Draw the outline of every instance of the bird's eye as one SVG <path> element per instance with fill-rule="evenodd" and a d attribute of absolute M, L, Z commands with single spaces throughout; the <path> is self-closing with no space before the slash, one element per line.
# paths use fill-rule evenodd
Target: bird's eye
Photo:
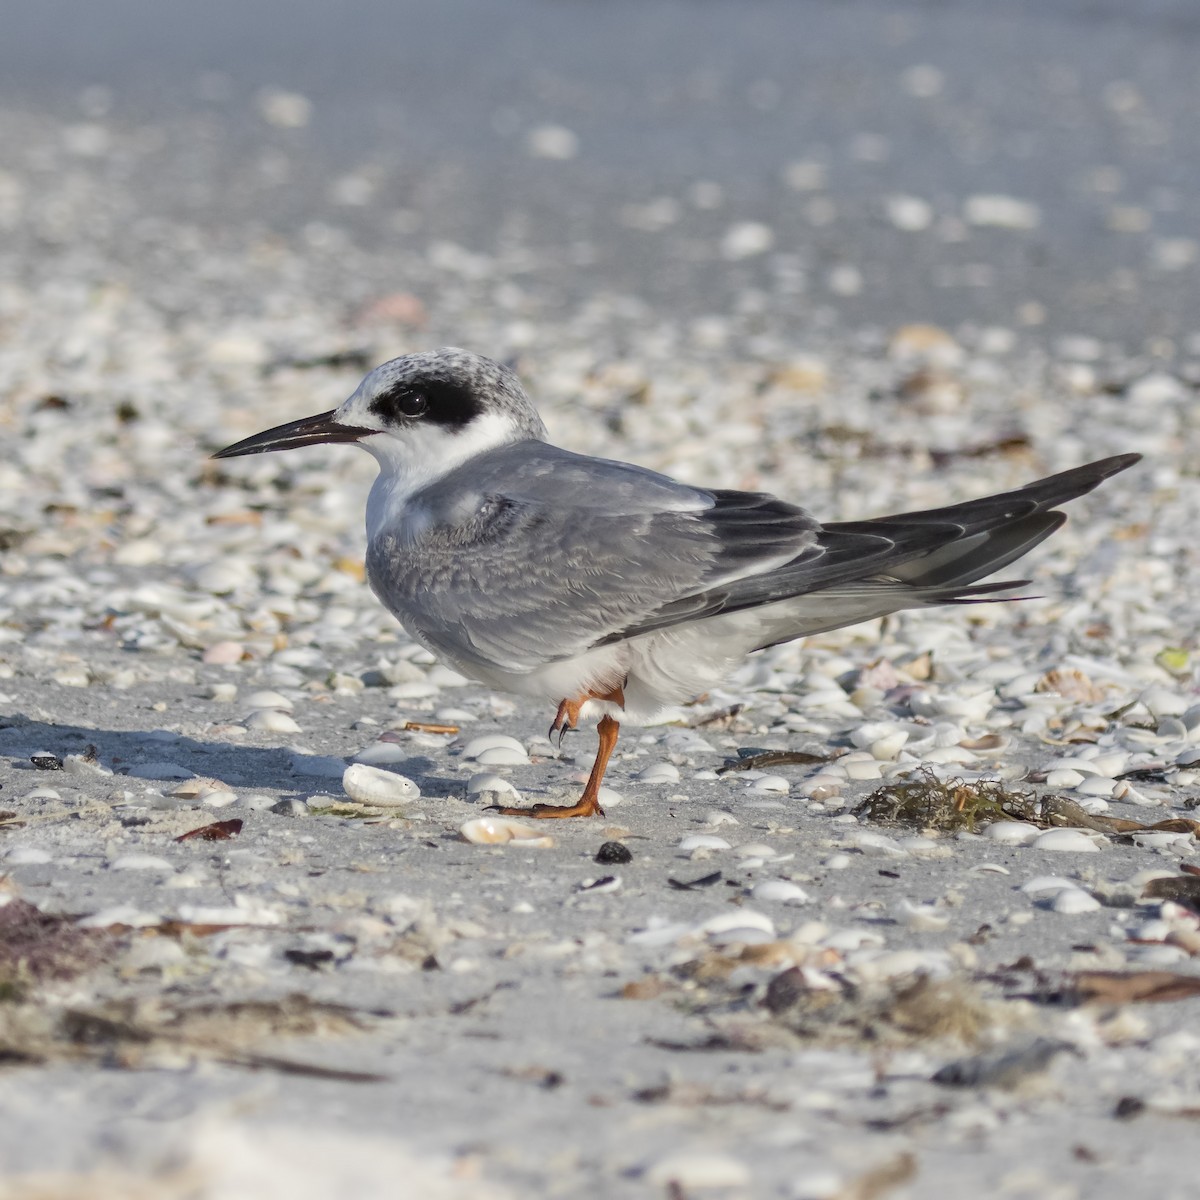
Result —
<path fill-rule="evenodd" d="M 424 395 L 418 392 L 403 392 L 395 398 L 395 409 L 399 414 L 409 417 L 418 417 L 424 414 L 428 408 L 428 400 Z"/>

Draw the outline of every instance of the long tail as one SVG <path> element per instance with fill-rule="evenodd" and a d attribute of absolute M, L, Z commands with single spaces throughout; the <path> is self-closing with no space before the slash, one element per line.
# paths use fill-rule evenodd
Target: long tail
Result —
<path fill-rule="evenodd" d="M 1054 510 L 1056 506 L 1090 492 L 1104 480 L 1140 461 L 1140 454 L 1127 454 L 1107 458 L 1035 481 L 1019 489 L 937 509 L 879 517 L 860 522 L 832 523 L 823 526 L 822 541 L 864 534 L 884 535 L 894 544 L 886 563 L 877 565 L 876 572 L 917 587 L 935 587 L 956 590 L 1005 567 L 1040 543 L 1064 523 L 1067 515 Z M 988 585 L 993 591 L 1004 585 Z"/>
<path fill-rule="evenodd" d="M 1028 580 L 975 583 L 1021 557 L 1060 527 L 1067 518 L 1056 506 L 1090 492 L 1104 480 L 1140 461 L 1140 454 L 1127 454 L 1099 460 L 1031 483 L 1019 489 L 937 509 L 892 515 L 856 522 L 824 524 L 818 537 L 831 563 L 852 563 L 866 539 L 890 542 L 886 553 L 874 557 L 856 573 L 845 569 L 838 578 L 796 594 L 779 606 L 778 618 L 765 623 L 759 648 L 878 617 L 906 608 L 1021 598 L 995 595 L 1024 586 Z"/>

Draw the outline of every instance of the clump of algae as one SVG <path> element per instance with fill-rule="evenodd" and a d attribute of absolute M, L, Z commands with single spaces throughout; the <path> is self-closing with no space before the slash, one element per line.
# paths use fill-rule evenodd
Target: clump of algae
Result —
<path fill-rule="evenodd" d="M 927 768 L 922 768 L 910 779 L 887 783 L 871 793 L 854 810 L 854 814 L 877 822 L 898 824 L 949 833 L 968 831 L 1002 820 L 1017 820 L 1038 823 L 1041 819 L 1040 805 L 1034 793 L 1015 790 L 996 780 L 980 780 L 968 782 L 958 778 L 940 779 Z"/>

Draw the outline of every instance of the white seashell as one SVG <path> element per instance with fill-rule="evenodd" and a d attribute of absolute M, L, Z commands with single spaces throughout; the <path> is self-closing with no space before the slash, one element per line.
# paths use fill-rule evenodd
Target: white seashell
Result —
<path fill-rule="evenodd" d="M 1050 875 L 1041 875 L 1030 879 L 1020 887 L 1020 891 L 1025 894 L 1032 895 L 1050 892 L 1055 893 L 1065 890 L 1078 889 L 1080 885 L 1076 882 L 1063 877 Z"/>
<path fill-rule="evenodd" d="M 502 734 L 485 734 L 474 738 L 467 742 L 463 749 L 463 757 L 492 765 L 515 765 L 527 763 L 529 759 L 525 747 L 515 738 Z M 491 752 L 503 752 L 498 755 Z M 485 760 L 484 755 L 489 755 Z"/>
<path fill-rule="evenodd" d="M 1097 852 L 1100 848 L 1098 844 L 1082 830 L 1067 828 L 1055 828 L 1040 833 L 1030 844 L 1034 849 L 1071 852 Z"/>
<path fill-rule="evenodd" d="M 510 781 L 499 775 L 488 772 L 480 772 L 471 776 L 467 783 L 466 791 L 468 795 L 493 794 L 498 794 L 515 797 L 519 795 L 516 789 Z"/>
<path fill-rule="evenodd" d="M 142 911 L 129 903 L 106 908 L 79 920 L 76 924 L 81 928 L 106 928 L 121 925 L 133 928 L 145 928 L 162 924 L 163 916 Z"/>
<path fill-rule="evenodd" d="M 5 855 L 6 861 L 13 865 L 37 865 L 50 863 L 54 857 L 47 851 L 40 848 L 28 846 L 15 846 L 8 849 Z"/>
<path fill-rule="evenodd" d="M 1041 832 L 1038 827 L 1030 823 L 1015 821 L 997 821 L 989 825 L 983 832 L 984 837 L 1004 844 L 1017 845 L 1029 845 L 1038 837 Z"/>
<path fill-rule="evenodd" d="M 210 665 L 232 665 L 241 662 L 245 654 L 245 649 L 242 643 L 229 640 L 223 640 L 211 644 L 204 652 L 202 658 L 203 662 Z M 214 685 L 214 688 L 235 685 Z M 214 695 L 213 699 L 223 699 L 226 697 L 219 697 Z"/>
<path fill-rule="evenodd" d="M 929 856 L 942 856 L 945 852 L 945 847 L 934 839 L 913 835 L 898 839 L 898 845 L 909 854 Z"/>
<path fill-rule="evenodd" d="M 1152 715 L 1158 718 L 1166 716 L 1179 717 L 1188 712 L 1190 706 L 1186 697 L 1178 692 L 1172 691 L 1164 687 L 1154 686 L 1143 691 L 1139 697 L 1140 701 Z"/>
<path fill-rule="evenodd" d="M 628 944 L 654 947 L 670 945 L 692 935 L 694 926 L 686 923 L 670 922 L 663 918 L 652 916 L 647 923 L 647 927 L 632 934 L 626 940 Z"/>
<path fill-rule="evenodd" d="M 420 797 L 420 791 L 416 783 L 404 776 L 359 763 L 354 763 L 346 768 L 342 776 L 342 788 L 353 801 L 378 807 L 395 807 L 414 801 Z"/>
<path fill-rule="evenodd" d="M 433 683 L 423 678 L 397 684 L 388 690 L 389 698 L 396 701 L 407 701 L 432 698 L 437 695 L 440 689 Z"/>
<path fill-rule="evenodd" d="M 188 924 L 206 925 L 277 926 L 284 924 L 284 912 L 270 905 L 261 898 L 244 894 L 236 894 L 232 906 L 179 905 L 179 918 Z M 270 948 L 264 947 L 269 954 Z"/>
<path fill-rule="evenodd" d="M 799 790 L 801 795 L 812 800 L 822 801 L 840 793 L 844 777 L 831 775 L 823 771 L 801 783 Z"/>
<path fill-rule="evenodd" d="M 751 896 L 757 901 L 779 903 L 798 906 L 811 903 L 811 896 L 797 885 L 789 881 L 781 880 L 766 880 L 755 884 L 751 891 Z"/>
<path fill-rule="evenodd" d="M 528 754 L 523 747 L 517 750 L 507 746 L 498 746 L 483 750 L 474 756 L 477 763 L 484 766 L 507 766 L 520 765 L 529 762 Z"/>
<path fill-rule="evenodd" d="M 353 756 L 353 761 L 370 765 L 378 765 L 394 763 L 405 760 L 411 756 L 408 750 L 404 747 L 394 742 L 386 741 L 376 741 L 365 747 Z"/>
<path fill-rule="evenodd" d="M 915 903 L 902 898 L 895 906 L 894 913 L 897 922 L 913 932 L 941 932 L 949 926 L 950 920 L 949 914 L 935 905 Z"/>
<path fill-rule="evenodd" d="M 781 857 L 775 848 L 765 843 L 752 842 L 739 846 L 738 853 L 744 857 L 753 857 L 765 860 L 774 860 Z M 791 858 L 791 854 L 785 857 Z"/>
<path fill-rule="evenodd" d="M 94 759 L 76 754 L 70 754 L 63 758 L 63 771 L 68 774 L 96 777 L 101 776 L 111 776 L 114 771 Z"/>
<path fill-rule="evenodd" d="M 1049 903 L 1049 907 L 1056 913 L 1073 915 L 1098 910 L 1101 906 L 1099 901 L 1089 893 L 1081 889 L 1075 888 L 1060 890 Z"/>
<path fill-rule="evenodd" d="M 717 914 L 703 921 L 694 927 L 696 932 L 710 936 L 722 934 L 735 930 L 752 930 L 775 937 L 775 923 L 766 915 L 750 909 L 742 908 Z"/>
<path fill-rule="evenodd" d="M 924 973 L 933 978 L 945 978 L 955 971 L 954 961 L 946 952 L 932 949 L 926 950 L 908 949 L 882 953 L 868 952 L 853 958 L 852 965 L 856 973 L 865 980 L 874 981 Z"/>
<path fill-rule="evenodd" d="M 266 811 L 271 809 L 277 802 L 275 798 L 269 795 L 252 793 L 247 795 L 241 796 L 237 799 L 238 806 L 254 811 Z"/>
<path fill-rule="evenodd" d="M 1109 798 L 1113 795 L 1116 785 L 1114 780 L 1098 775 L 1085 777 L 1076 787 L 1074 791 L 1083 796 Z"/>
<path fill-rule="evenodd" d="M 255 710 L 251 713 L 244 723 L 248 729 L 281 733 L 295 733 L 300 732 L 301 728 L 292 717 L 285 712 L 275 709 L 264 708 Z"/>
<path fill-rule="evenodd" d="M 850 855 L 841 852 L 830 855 L 822 864 L 826 870 L 842 870 L 850 867 L 852 860 Z"/>
<path fill-rule="evenodd" d="M 56 789 L 43 785 L 32 789 L 23 796 L 24 800 L 61 800 L 61 795 Z"/>
<path fill-rule="evenodd" d="M 969 868 L 970 873 L 1008 875 L 1010 874 L 1009 869 L 1003 865 L 992 863 L 985 862 L 976 864 Z"/>
<path fill-rule="evenodd" d="M 886 944 L 885 937 L 872 930 L 852 927 L 833 931 L 819 941 L 821 946 L 844 952 L 856 951 L 865 948 L 880 948 Z"/>
<path fill-rule="evenodd" d="M 908 741 L 908 733 L 902 730 L 898 730 L 888 735 L 877 739 L 871 743 L 869 749 L 874 758 L 883 761 L 893 761 Z"/>
<path fill-rule="evenodd" d="M 978 755 L 958 745 L 935 747 L 922 753 L 922 761 L 937 764 L 970 764 L 978 761 Z"/>
<path fill-rule="evenodd" d="M 437 663 L 429 671 L 427 677 L 429 682 L 438 688 L 456 688 L 465 686 L 470 682 L 466 677 L 443 664 Z"/>
<path fill-rule="evenodd" d="M 845 761 L 844 768 L 847 778 L 857 781 L 877 780 L 882 778 L 882 773 L 877 761 L 871 760 Z"/>
<path fill-rule="evenodd" d="M 723 810 L 710 810 L 705 816 L 702 823 L 707 827 L 714 828 L 726 825 L 735 825 L 739 824 L 738 820 L 733 814 Z"/>
<path fill-rule="evenodd" d="M 257 582 L 255 570 L 248 563 L 230 560 L 213 562 L 194 571 L 192 575 L 193 581 L 199 589 L 219 595 L 225 595 L 243 587 L 251 587 Z"/>
<path fill-rule="evenodd" d="M 598 800 L 602 808 L 606 809 L 610 808 L 614 808 L 620 805 L 624 802 L 624 798 L 622 794 L 606 786 L 602 786 L 599 791 Z"/>
<path fill-rule="evenodd" d="M 174 872 L 175 868 L 172 863 L 161 857 L 145 853 L 131 853 L 118 857 L 109 864 L 109 870 L 150 870 Z"/>
<path fill-rule="evenodd" d="M 665 1188 L 669 1193 L 717 1189 L 747 1188 L 751 1182 L 751 1171 L 742 1163 L 727 1155 L 697 1150 L 670 1153 L 650 1164 L 641 1176 L 660 1194 Z"/>
<path fill-rule="evenodd" d="M 686 835 L 680 842 L 678 849 L 685 852 L 691 852 L 697 850 L 729 850 L 732 846 L 724 839 L 714 835 L 700 834 Z"/>
<path fill-rule="evenodd" d="M 276 690 L 260 690 L 250 695 L 246 701 L 247 707 L 251 709 L 276 709 L 284 711 L 291 711 L 294 707 L 292 701 Z"/>
<path fill-rule="evenodd" d="M 1110 752 L 1097 755 L 1090 760 L 1093 766 L 1098 773 L 1111 778 L 1123 773 L 1128 767 L 1131 755 L 1121 752 Z"/>
<path fill-rule="evenodd" d="M 764 774 L 750 783 L 750 791 L 761 792 L 776 794 L 787 794 L 790 790 L 790 781 L 780 775 Z"/>
<path fill-rule="evenodd" d="M 519 843 L 522 847 L 535 848 L 548 848 L 554 845 L 553 838 L 536 829 L 512 819 L 498 816 L 472 819 L 463 824 L 459 831 L 465 841 L 476 844 L 494 844 Z"/>
<path fill-rule="evenodd" d="M 200 798 L 202 803 L 207 807 L 218 808 L 229 806 L 237 802 L 239 797 L 232 791 L 224 789 L 214 789 L 203 794 Z"/>
<path fill-rule="evenodd" d="M 672 731 L 664 736 L 662 742 L 663 746 L 669 753 L 686 755 L 697 754 L 711 754 L 716 753 L 715 749 L 699 735 L 691 731 Z"/>
<path fill-rule="evenodd" d="M 1057 768 L 1048 772 L 1046 779 L 1047 786 L 1054 788 L 1075 788 L 1084 781 L 1085 777 L 1082 773 L 1072 768 Z"/>
<path fill-rule="evenodd" d="M 634 779 L 642 783 L 672 783 L 680 781 L 680 774 L 678 768 L 671 763 L 661 762 L 651 764 L 634 775 Z"/>
<path fill-rule="evenodd" d="M 883 722 L 876 721 L 865 723 L 852 730 L 849 736 L 851 743 L 859 749 L 869 750 L 873 743 L 883 738 L 891 737 L 898 733 L 903 734 L 903 738 L 907 741 L 907 734 L 895 722 Z"/>
<path fill-rule="evenodd" d="M 1185 832 L 1173 832 L 1148 830 L 1133 833 L 1130 835 L 1134 843 L 1140 847 L 1147 849 L 1161 849 L 1175 845 L 1184 846 L 1192 841 L 1192 834 Z"/>
<path fill-rule="evenodd" d="M 907 853 L 896 840 L 890 837 L 867 830 L 855 831 L 851 838 L 851 844 L 867 855 L 879 857 L 907 857 Z"/>

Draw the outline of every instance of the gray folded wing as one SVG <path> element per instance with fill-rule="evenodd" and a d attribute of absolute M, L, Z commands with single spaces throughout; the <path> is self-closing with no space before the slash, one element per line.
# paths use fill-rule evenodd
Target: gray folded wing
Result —
<path fill-rule="evenodd" d="M 1010 492 L 945 508 L 823 527 L 804 510 L 765 494 L 694 489 L 636 467 L 578 456 L 541 443 L 521 443 L 474 460 L 412 499 L 429 517 L 415 541 L 385 534 L 368 549 L 368 570 L 375 591 L 415 635 L 458 662 L 523 672 L 603 646 L 679 624 L 765 605 L 826 588 L 835 607 L 837 590 L 863 584 L 895 592 L 879 611 L 891 611 L 914 604 L 969 600 L 1000 585 L 967 586 L 1019 557 L 1065 520 L 1052 506 L 1082 494 L 1138 459 L 1130 454 L 1081 467 Z"/>
<path fill-rule="evenodd" d="M 368 549 L 367 569 L 375 591 L 407 628 L 431 647 L 460 662 L 523 672 L 577 655 L 645 623 L 683 598 L 815 553 L 817 522 L 802 510 L 769 496 L 737 493 L 733 503 L 636 467 L 574 455 L 542 443 L 523 443 L 476 459 L 414 497 L 409 506 L 423 515 L 421 534 L 407 542 L 400 531 L 379 536 Z"/>

